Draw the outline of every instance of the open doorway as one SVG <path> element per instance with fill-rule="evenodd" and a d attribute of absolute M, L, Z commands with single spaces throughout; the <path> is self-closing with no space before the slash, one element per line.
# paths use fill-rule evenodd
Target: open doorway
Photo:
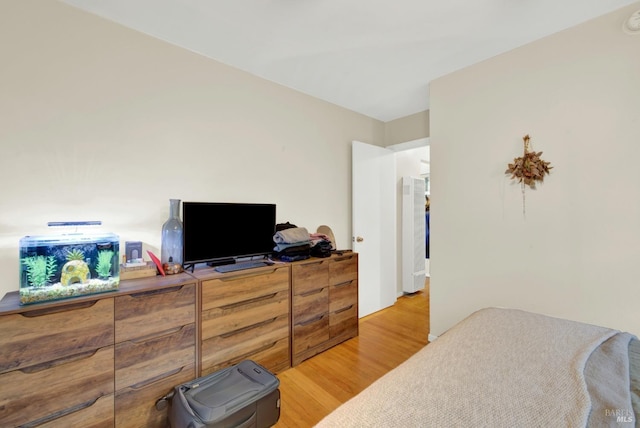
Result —
<path fill-rule="evenodd" d="M 426 226 L 425 247 L 425 268 L 427 280 L 430 278 L 430 201 L 430 147 L 426 146 L 426 157 L 424 153 L 418 153 L 422 168 L 421 176 L 425 182 L 425 220 Z"/>
<path fill-rule="evenodd" d="M 429 137 L 415 140 L 386 147 L 395 152 L 397 193 L 397 210 L 396 214 L 397 222 L 397 258 L 398 274 L 397 285 L 398 283 L 397 296 L 403 295 L 402 286 L 402 270 L 400 269 L 402 265 L 402 221 L 401 223 L 402 215 L 402 177 L 407 176 L 418 177 L 422 177 L 425 181 L 426 196 L 430 194 L 430 154 Z M 428 279 L 430 275 L 430 259 L 425 259 L 425 267 Z"/>

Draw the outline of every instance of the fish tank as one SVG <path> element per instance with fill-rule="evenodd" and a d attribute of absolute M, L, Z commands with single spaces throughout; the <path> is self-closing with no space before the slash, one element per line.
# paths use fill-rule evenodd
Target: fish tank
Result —
<path fill-rule="evenodd" d="M 112 233 L 96 233 L 92 234 L 72 233 L 46 236 L 26 236 L 20 239 L 19 251 L 20 271 L 20 304 L 23 305 L 68 298 L 117 290 L 120 282 L 119 273 L 119 237 Z"/>

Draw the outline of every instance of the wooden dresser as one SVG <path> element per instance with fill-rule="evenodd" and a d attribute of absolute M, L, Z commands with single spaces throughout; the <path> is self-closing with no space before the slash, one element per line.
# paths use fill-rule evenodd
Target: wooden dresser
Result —
<path fill-rule="evenodd" d="M 297 364 L 335 345 L 358 335 L 358 259 L 356 253 L 348 253 L 328 258 L 316 258 L 294 263 L 291 267 L 292 295 L 292 367 Z"/>
<path fill-rule="evenodd" d="M 156 409 L 155 404 L 158 399 L 170 391 L 176 385 L 196 378 L 196 331 L 195 316 L 197 283 L 191 278 L 186 283 L 166 286 L 115 297 L 115 407 L 116 427 L 142 427 L 167 426 L 166 412 Z M 138 282 L 143 283 L 148 280 L 141 279 L 127 282 L 127 288 Z M 166 276 L 165 280 L 174 278 Z"/>
<path fill-rule="evenodd" d="M 29 423 L 39 425 L 54 421 L 61 426 L 74 426 L 73 422 L 82 421 L 82 426 L 113 426 L 114 384 L 114 346 L 113 297 L 95 301 L 67 301 L 65 305 L 38 305 L 0 317 L 0 413 L 0 426 L 11 427 Z M 18 297 L 16 292 L 16 307 Z"/>
<path fill-rule="evenodd" d="M 201 364 L 201 376 L 247 359 L 252 359 L 274 373 L 280 372 L 290 367 L 290 266 L 285 263 L 276 265 L 221 274 L 212 268 L 196 270 L 193 275 L 201 281 L 201 334 L 200 338 Z"/>
<path fill-rule="evenodd" d="M 197 280 L 186 274 L 122 281 L 118 291 L 19 307 L 18 292 L 8 293 L 0 302 L 0 422 L 0 426 L 103 427 L 149 427 L 166 425 L 166 412 L 155 409 L 156 400 L 172 390 L 173 385 L 195 378 L 196 350 L 195 307 Z"/>
<path fill-rule="evenodd" d="M 358 254 L 348 252 L 344 254 L 221 274 L 210 268 L 198 269 L 194 272 L 121 281 L 118 291 L 30 305 L 20 306 L 18 292 L 8 293 L 0 302 L 0 427 L 20 426 L 69 427 L 166 427 L 168 411 L 156 408 L 156 402 L 177 385 L 247 359 L 252 359 L 276 374 L 308 358 L 358 334 Z"/>

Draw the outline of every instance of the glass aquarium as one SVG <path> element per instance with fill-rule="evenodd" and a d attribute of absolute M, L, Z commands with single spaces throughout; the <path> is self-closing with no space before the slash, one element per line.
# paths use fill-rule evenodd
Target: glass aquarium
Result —
<path fill-rule="evenodd" d="M 48 236 L 25 236 L 20 241 L 20 304 L 28 304 L 117 290 L 119 286 L 119 237 L 111 233 L 89 234 L 76 233 Z"/>

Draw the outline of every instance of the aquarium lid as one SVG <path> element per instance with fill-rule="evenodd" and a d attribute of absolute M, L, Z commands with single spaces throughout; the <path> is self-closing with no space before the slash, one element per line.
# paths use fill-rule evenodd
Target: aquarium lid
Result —
<path fill-rule="evenodd" d="M 50 227 L 57 227 L 78 226 L 98 226 L 102 224 L 102 222 L 100 221 L 59 221 L 55 222 L 49 222 L 46 224 Z"/>
<path fill-rule="evenodd" d="M 51 235 L 43 235 L 25 236 L 20 239 L 20 247 L 31 246 L 38 246 L 66 244 L 77 244 L 97 242 L 112 242 L 120 240 L 117 234 L 103 232 L 101 233 L 74 233 Z"/>

